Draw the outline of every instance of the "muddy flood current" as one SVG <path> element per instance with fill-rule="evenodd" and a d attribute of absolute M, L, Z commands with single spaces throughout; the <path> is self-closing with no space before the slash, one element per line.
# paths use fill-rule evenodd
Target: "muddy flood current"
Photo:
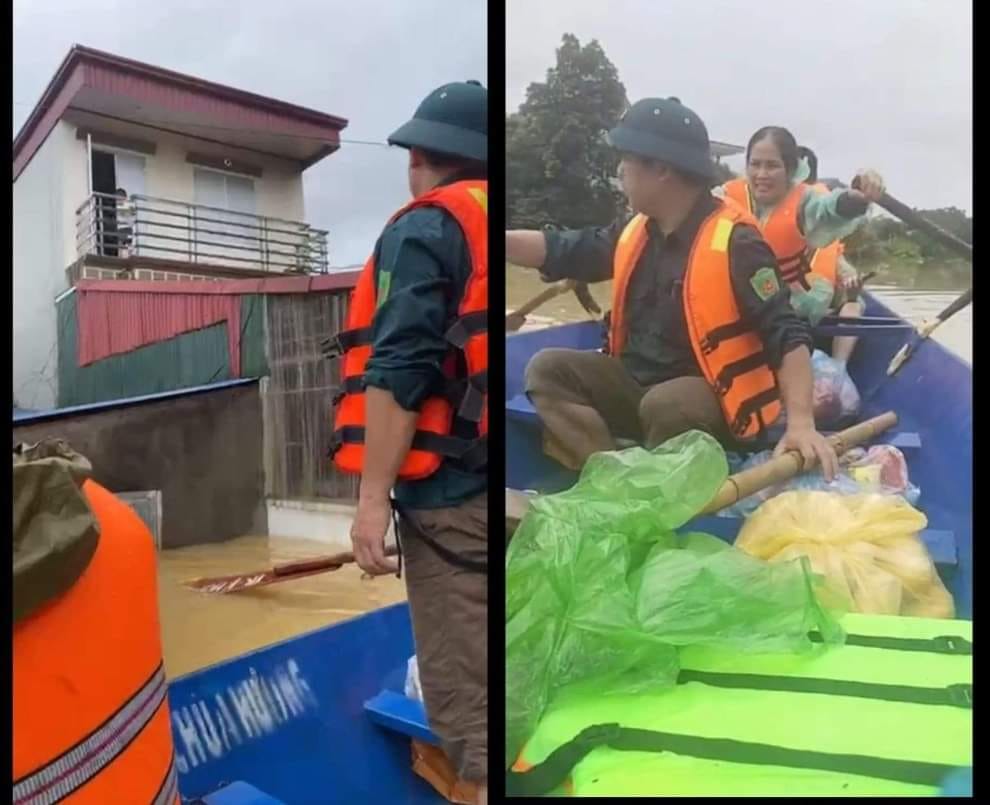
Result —
<path fill-rule="evenodd" d="M 159 558 L 159 594 L 165 662 L 169 676 L 173 678 L 252 650 L 401 601 L 406 600 L 404 580 L 391 576 L 363 579 L 357 565 L 346 565 L 335 571 L 225 595 L 203 593 L 190 589 L 183 583 L 192 578 L 218 576 L 268 569 L 271 565 L 319 557 L 340 550 L 323 542 L 292 538 L 245 536 L 228 542 L 161 551 Z"/>

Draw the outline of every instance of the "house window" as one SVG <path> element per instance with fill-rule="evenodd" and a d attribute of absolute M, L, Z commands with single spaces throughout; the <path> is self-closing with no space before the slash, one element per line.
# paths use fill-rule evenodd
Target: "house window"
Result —
<path fill-rule="evenodd" d="M 99 253 L 106 256 L 123 257 L 135 252 L 137 234 L 133 196 L 145 194 L 145 160 L 143 156 L 115 151 L 93 150 L 91 165 L 91 181 L 94 194 L 95 216 L 95 234 Z"/>
<path fill-rule="evenodd" d="M 218 246 L 238 247 L 225 250 L 225 256 L 234 256 L 248 260 L 256 259 L 259 234 L 256 212 L 255 188 L 253 179 L 201 168 L 194 168 L 194 196 L 196 204 L 213 209 L 197 211 L 197 240 L 202 246 L 200 253 L 206 255 Z"/>

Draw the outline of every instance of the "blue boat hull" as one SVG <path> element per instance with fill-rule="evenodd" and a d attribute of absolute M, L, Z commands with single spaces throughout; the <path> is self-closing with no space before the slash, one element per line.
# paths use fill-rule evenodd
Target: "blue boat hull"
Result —
<path fill-rule="evenodd" d="M 955 599 L 958 617 L 972 618 L 972 368 L 932 339 L 924 342 L 894 378 L 885 376 L 888 363 L 914 330 L 873 297 L 867 296 L 866 317 L 897 320 L 884 326 L 861 325 L 853 334 L 862 336 L 849 369 L 864 401 L 864 418 L 892 409 L 900 416 L 896 431 L 882 438 L 901 447 L 907 458 L 912 481 L 922 489 L 920 506 L 930 521 L 926 540 L 931 551 L 943 554 L 939 568 Z M 603 340 L 599 325 L 589 321 L 516 334 L 506 338 L 506 486 L 515 489 L 533 489 L 544 492 L 557 491 L 571 485 L 577 477 L 542 453 L 539 420 L 524 393 L 523 379 L 526 364 L 538 350 L 549 347 L 599 349 Z M 702 528 L 731 542 L 736 535 L 740 521 L 708 518 L 690 523 L 686 528 Z"/>
<path fill-rule="evenodd" d="M 412 773 L 409 737 L 382 727 L 371 719 L 364 705 L 384 688 L 401 691 L 413 646 L 407 605 L 399 604 L 289 640 L 179 678 L 170 685 L 170 704 L 182 796 L 191 799 L 207 796 L 236 781 L 243 781 L 286 805 L 319 805 L 361 802 L 423 804 L 443 801 L 425 781 Z M 223 802 L 246 803 L 254 800 L 233 796 Z"/>

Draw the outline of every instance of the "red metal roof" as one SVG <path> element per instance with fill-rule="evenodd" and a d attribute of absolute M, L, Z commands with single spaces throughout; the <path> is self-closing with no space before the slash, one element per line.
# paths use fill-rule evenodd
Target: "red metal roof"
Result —
<path fill-rule="evenodd" d="M 306 167 L 339 148 L 339 133 L 349 123 L 346 119 L 110 54 L 76 45 L 72 48 L 13 142 L 14 174 L 15 180 L 62 116 L 71 108 L 193 136 L 207 136 L 214 141 L 300 161 Z"/>

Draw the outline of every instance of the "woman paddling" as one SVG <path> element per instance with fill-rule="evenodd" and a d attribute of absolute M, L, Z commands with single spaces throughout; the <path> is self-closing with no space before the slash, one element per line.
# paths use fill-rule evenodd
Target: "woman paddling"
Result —
<path fill-rule="evenodd" d="M 758 219 L 764 237 L 776 255 L 783 278 L 792 286 L 792 304 L 813 326 L 832 310 L 844 318 L 862 315 L 862 305 L 857 299 L 860 281 L 854 268 L 843 259 L 840 239 L 854 232 L 864 221 L 869 202 L 878 200 L 884 191 L 883 181 L 875 171 L 864 171 L 857 177 L 859 190 L 846 189 L 830 191 L 811 173 L 812 166 L 817 171 L 817 160 L 808 148 L 802 154 L 793 135 L 783 127 L 769 126 L 760 129 L 751 137 L 746 150 L 746 177 L 727 182 L 715 194 L 727 196 L 748 210 Z M 830 346 L 833 358 L 846 364 L 852 353 L 856 338 L 837 337 Z"/>

